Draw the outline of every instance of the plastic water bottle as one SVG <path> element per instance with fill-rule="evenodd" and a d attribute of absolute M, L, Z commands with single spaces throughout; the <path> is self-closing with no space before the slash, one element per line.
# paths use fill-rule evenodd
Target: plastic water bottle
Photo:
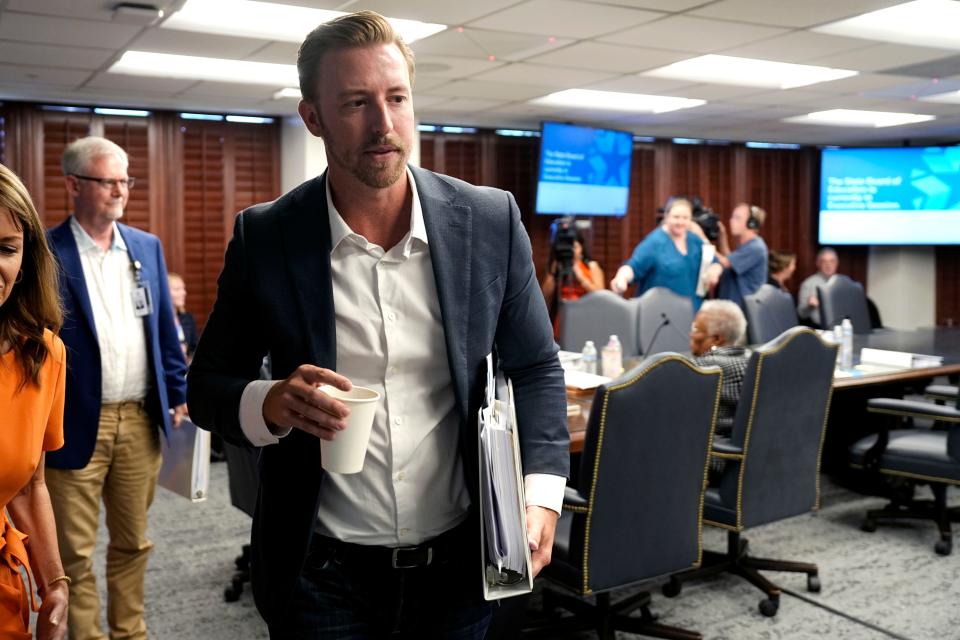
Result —
<path fill-rule="evenodd" d="M 622 347 L 619 341 L 618 336 L 614 334 L 610 336 L 609 341 L 602 351 L 602 368 L 604 376 L 612 378 L 616 377 L 622 372 Z"/>
<path fill-rule="evenodd" d="M 592 340 L 587 340 L 582 350 L 581 365 L 581 370 L 587 373 L 596 374 L 597 372 L 597 350 Z"/>
<path fill-rule="evenodd" d="M 852 323 L 848 316 L 842 320 L 841 327 L 841 334 L 842 338 L 840 346 L 841 359 L 840 368 L 844 370 L 852 369 L 853 365 L 853 330 Z"/>

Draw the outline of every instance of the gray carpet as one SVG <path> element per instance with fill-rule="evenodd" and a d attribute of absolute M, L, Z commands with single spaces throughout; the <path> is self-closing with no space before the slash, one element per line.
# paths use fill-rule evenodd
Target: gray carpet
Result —
<path fill-rule="evenodd" d="M 932 523 L 886 526 L 869 535 L 857 529 L 865 509 L 883 505 L 882 499 L 860 496 L 825 482 L 822 511 L 751 530 L 748 535 L 754 555 L 819 562 L 823 587 L 821 594 L 806 594 L 804 575 L 772 574 L 782 587 L 911 640 L 960 639 L 960 541 L 955 533 L 956 554 L 949 557 L 936 556 L 932 548 L 937 536 Z M 248 536 L 250 519 L 229 504 L 225 464 L 213 464 L 209 501 L 193 504 L 160 488 L 151 513 L 150 537 L 156 544 L 147 575 L 147 620 L 151 638 L 162 639 L 242 640 L 268 637 L 247 590 L 237 603 L 225 604 L 222 594 L 233 573 L 233 561 Z M 652 607 L 663 623 L 696 629 L 709 638 L 737 640 L 814 639 L 882 639 L 892 637 L 785 593 L 777 617 L 764 619 L 756 608 L 762 594 L 738 578 L 719 577 L 708 581 L 687 584 L 679 598 L 666 599 L 655 590 Z M 705 548 L 724 550 L 725 533 L 705 526 Z M 106 536 L 101 532 L 97 566 L 101 589 Z M 595 634 L 569 635 L 587 639 Z"/>

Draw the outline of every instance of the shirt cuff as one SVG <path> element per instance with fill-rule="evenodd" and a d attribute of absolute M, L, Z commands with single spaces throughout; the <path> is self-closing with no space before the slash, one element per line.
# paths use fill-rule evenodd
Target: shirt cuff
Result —
<path fill-rule="evenodd" d="M 269 429 L 263 417 L 263 403 L 266 395 L 278 381 L 256 380 L 249 383 L 245 388 L 241 397 L 239 411 L 239 420 L 241 428 L 246 438 L 252 445 L 260 447 L 278 443 L 280 438 L 284 437 L 290 433 L 291 428 L 287 428 L 275 435 Z"/>
<path fill-rule="evenodd" d="M 561 513 L 566 482 L 566 478 L 558 475 L 534 473 L 524 476 L 526 506 L 540 506 L 554 511 L 559 514 Z"/>

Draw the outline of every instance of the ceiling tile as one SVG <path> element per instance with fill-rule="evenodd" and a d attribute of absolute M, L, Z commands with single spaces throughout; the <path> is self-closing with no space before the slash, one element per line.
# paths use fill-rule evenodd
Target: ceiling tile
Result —
<path fill-rule="evenodd" d="M 66 87 L 76 87 L 85 81 L 90 75 L 88 71 L 62 69 L 51 67 L 27 66 L 4 64 L 0 66 L 0 82 L 6 83 L 59 85 Z"/>
<path fill-rule="evenodd" d="M 369 9 L 393 18 L 412 19 L 444 24 L 452 26 L 463 24 L 472 20 L 486 16 L 511 5 L 516 4 L 517 0 L 483 0 L 483 2 L 453 2 L 449 0 L 417 0 L 413 3 L 409 0 L 365 0 L 362 5 L 362 9 Z M 361 6 L 350 7 L 350 10 L 361 8 Z"/>
<path fill-rule="evenodd" d="M 452 82 L 432 90 L 430 95 L 444 95 L 452 97 L 481 98 L 508 101 L 523 101 L 546 95 L 554 91 L 551 87 L 505 83 L 487 82 L 470 79 Z"/>
<path fill-rule="evenodd" d="M 762 88 L 741 86 L 701 83 L 699 84 L 688 84 L 682 87 L 664 90 L 662 94 L 709 100 L 707 101 L 729 100 L 766 91 Z"/>
<path fill-rule="evenodd" d="M 623 6 L 639 9 L 644 9 L 667 12 L 681 12 L 693 7 L 704 4 L 704 0 L 583 0 L 587 2 Z"/>
<path fill-rule="evenodd" d="M 471 26 L 560 37 L 591 38 L 663 17 L 660 13 L 606 5 L 588 4 L 571 0 L 529 0 L 515 6 L 471 22 Z"/>
<path fill-rule="evenodd" d="M 192 97 L 199 96 L 238 98 L 258 101 L 267 99 L 271 99 L 276 90 L 271 86 L 221 82 L 201 81 L 195 83 L 183 91 L 178 93 L 178 96 Z"/>
<path fill-rule="evenodd" d="M 265 46 L 246 56 L 242 56 L 245 60 L 278 64 L 295 64 L 297 59 L 299 45 L 295 43 L 285 42 L 271 42 Z"/>
<path fill-rule="evenodd" d="M 426 56 L 417 56 L 417 77 L 450 78 L 461 78 L 500 67 L 503 63 L 482 58 L 464 58 L 449 56 Z"/>
<path fill-rule="evenodd" d="M 673 16 L 655 22 L 646 24 L 600 38 L 601 41 L 630 45 L 699 53 L 708 53 L 787 33 L 785 29 L 731 22 L 722 24 L 710 19 L 682 16 Z"/>
<path fill-rule="evenodd" d="M 158 28 L 152 28 L 146 30 L 126 48 L 132 50 L 195 56 L 232 59 L 242 59 L 268 45 L 270 41 L 214 34 L 201 34 L 193 32 Z M 295 63 L 295 58 L 285 61 L 291 64 Z"/>
<path fill-rule="evenodd" d="M 680 95 L 676 92 L 693 85 L 690 81 L 664 78 L 649 77 L 640 75 L 627 75 L 614 79 L 593 84 L 588 88 L 597 90 L 627 92 L 647 94 L 661 94 L 669 91 L 673 91 L 672 95 Z"/>
<path fill-rule="evenodd" d="M 783 105 L 796 104 L 819 99 L 829 98 L 831 94 L 799 89 L 792 89 L 788 90 L 764 91 L 758 93 L 750 94 L 728 99 L 728 102 L 739 104 L 764 105 Z"/>
<path fill-rule="evenodd" d="M 0 59 L 5 64 L 19 64 L 56 67 L 61 68 L 94 70 L 103 66 L 114 54 L 114 50 L 34 44 L 18 42 L 0 41 Z"/>
<path fill-rule="evenodd" d="M 88 20 L 111 21 L 113 13 L 111 7 L 113 3 L 106 3 L 101 0 L 9 0 L 5 9 L 12 11 L 20 11 L 30 13 L 64 17 L 80 18 Z M 165 8 L 171 2 L 155 2 L 154 4 L 160 8 Z"/>
<path fill-rule="evenodd" d="M 580 87 L 612 78 L 614 74 L 595 71 L 522 63 L 515 63 L 500 67 L 494 70 L 475 75 L 473 78 L 477 80 L 527 85 L 532 84 L 538 84 L 545 87 L 558 88 L 571 88 Z"/>
<path fill-rule="evenodd" d="M 452 99 L 448 96 L 447 96 L 414 95 L 414 104 L 415 112 L 419 113 L 424 110 L 428 110 L 451 100 Z"/>
<path fill-rule="evenodd" d="M 186 79 L 155 78 L 150 77 L 108 73 L 104 72 L 98 74 L 87 83 L 84 87 L 124 90 L 129 93 L 144 91 L 149 91 L 171 95 L 181 92 L 197 82 L 196 80 Z"/>
<path fill-rule="evenodd" d="M 128 42 L 140 31 L 139 27 L 120 24 L 26 14 L 4 11 L 0 26 L 0 39 L 52 44 L 70 46 L 97 46 L 107 48 L 120 48 Z"/>
<path fill-rule="evenodd" d="M 561 47 L 573 43 L 573 39 L 481 29 L 467 27 L 460 31 L 451 29 L 412 44 L 412 48 L 418 54 L 451 55 L 486 58 L 491 55 L 499 59 L 518 60 Z"/>
<path fill-rule="evenodd" d="M 865 73 L 859 75 L 828 82 L 818 83 L 815 90 L 819 91 L 846 94 L 911 85 L 916 85 L 922 82 L 915 78 L 904 76 Z M 922 81 L 923 84 L 933 84 L 929 81 Z"/>
<path fill-rule="evenodd" d="M 798 2 L 788 2 L 781 0 L 722 0 L 691 11 L 691 14 L 713 18 L 797 28 L 822 24 L 902 3 L 902 0 L 805 0 Z"/>
<path fill-rule="evenodd" d="M 913 63 L 917 63 L 955 55 L 956 51 L 896 44 L 876 44 L 859 49 L 810 59 L 809 63 L 825 66 L 871 72 L 894 68 Z"/>
<path fill-rule="evenodd" d="M 461 113 L 480 111 L 498 106 L 503 104 L 507 101 L 495 100 L 467 98 L 459 98 L 450 100 L 439 105 L 435 108 L 439 112 L 444 112 L 448 113 L 452 112 Z"/>
<path fill-rule="evenodd" d="M 805 63 L 812 59 L 840 52 L 863 48 L 872 44 L 866 40 L 801 31 L 795 31 L 773 38 L 741 45 L 724 51 L 725 55 L 756 58 L 791 63 Z"/>
<path fill-rule="evenodd" d="M 667 65 L 677 61 L 690 58 L 690 54 L 655 49 L 637 48 L 592 42 L 582 42 L 563 49 L 531 58 L 528 62 L 550 65 L 624 73 L 634 73 Z"/>
<path fill-rule="evenodd" d="M 415 79 L 413 90 L 414 97 L 418 97 L 422 93 L 428 93 L 433 89 L 448 84 L 451 80 L 447 78 L 426 76 L 422 76 L 418 74 Z"/>

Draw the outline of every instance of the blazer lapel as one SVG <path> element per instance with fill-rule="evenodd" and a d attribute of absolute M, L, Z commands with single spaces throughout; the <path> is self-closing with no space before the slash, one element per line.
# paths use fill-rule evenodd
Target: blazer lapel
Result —
<path fill-rule="evenodd" d="M 413 174 L 416 180 L 424 219 L 441 311 L 450 368 L 461 413 L 465 415 L 468 406 L 467 353 L 469 290 L 471 275 L 472 231 L 472 208 L 454 202 L 455 191 L 435 178 L 432 174 L 412 167 Z"/>
<path fill-rule="evenodd" d="M 325 188 L 325 173 L 296 195 L 291 207 L 284 211 L 280 224 L 286 263 L 298 293 L 297 302 L 309 342 L 311 361 L 326 368 L 336 369 L 336 333 L 330 257 L 331 244 Z"/>
<path fill-rule="evenodd" d="M 64 277 L 62 281 L 66 282 L 76 301 L 82 316 L 95 339 L 97 338 L 96 327 L 93 316 L 92 308 L 82 268 L 79 252 L 70 224 L 69 218 L 50 232 L 50 237 L 56 247 L 56 251 Z M 67 304 L 67 309 L 71 308 Z"/>

